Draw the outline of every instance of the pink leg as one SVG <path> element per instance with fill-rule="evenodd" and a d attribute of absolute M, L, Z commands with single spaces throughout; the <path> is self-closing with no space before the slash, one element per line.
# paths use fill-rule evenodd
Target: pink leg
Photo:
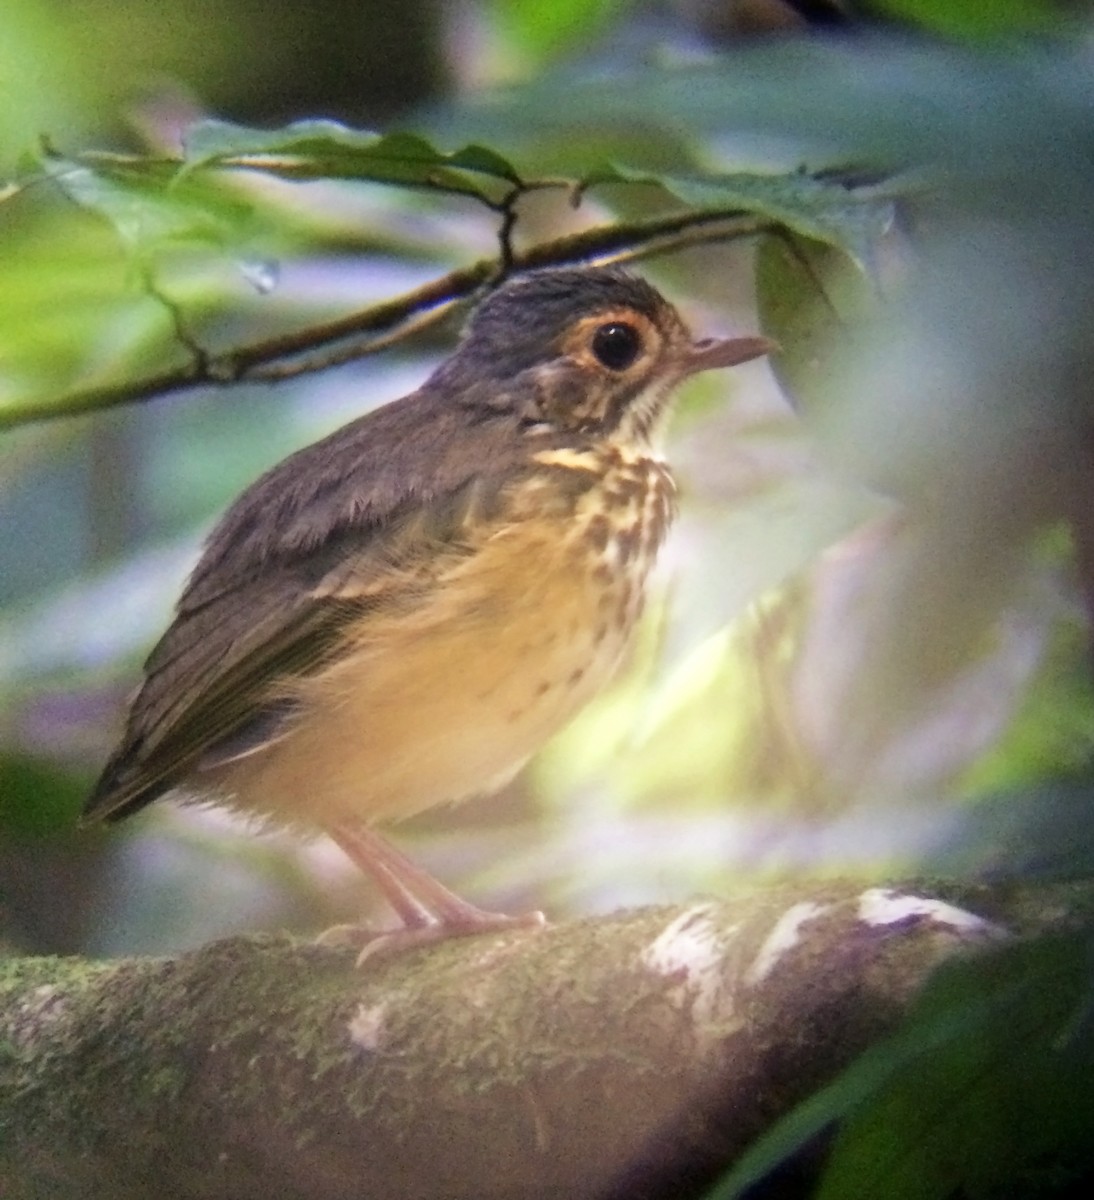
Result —
<path fill-rule="evenodd" d="M 483 910 L 467 902 L 445 887 L 378 834 L 366 827 L 338 824 L 327 828 L 328 834 L 357 866 L 371 877 L 401 920 L 403 929 L 379 937 L 362 952 L 359 963 L 387 945 L 402 947 L 454 936 L 463 936 L 504 929 L 545 925 L 543 914 L 537 912 L 515 916 Z"/>

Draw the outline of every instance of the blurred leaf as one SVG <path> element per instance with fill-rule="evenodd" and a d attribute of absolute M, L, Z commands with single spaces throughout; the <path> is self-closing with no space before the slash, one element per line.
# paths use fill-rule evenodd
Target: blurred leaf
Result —
<path fill-rule="evenodd" d="M 1094 763 L 1094 685 L 1084 647 L 1089 634 L 1085 625 L 1072 617 L 1057 622 L 1048 650 L 1011 725 L 998 743 L 961 778 L 962 790 L 971 795 L 1015 790 L 1056 781 L 1065 782 L 1086 776 Z"/>
<path fill-rule="evenodd" d="M 22 755 L 7 753 L 0 755 L 0 832 L 20 838 L 48 836 L 62 829 L 70 829 L 82 807 L 86 791 L 86 780 L 74 775 L 55 765 Z"/>
<path fill-rule="evenodd" d="M 957 1194 L 972 1197 L 1028 1195 L 1035 1183 L 1090 1169 L 1094 1162 L 1090 1131 L 1094 1126 L 1094 1047 L 1090 1017 L 1089 930 L 1077 936 L 1053 938 L 1019 948 L 992 961 L 944 971 L 919 1003 L 911 1023 L 936 1043 L 852 1116 L 837 1138 L 817 1200 L 859 1200 L 865 1187 L 888 1200 L 944 1200 Z M 962 1034 L 938 1039 L 932 1035 L 951 1026 L 955 1017 L 964 1017 Z"/>
<path fill-rule="evenodd" d="M 422 188 L 479 198 L 491 203 L 520 179 L 511 162 L 483 145 L 471 144 L 451 153 L 441 152 L 425 139 L 410 133 L 381 134 L 353 129 L 333 121 L 308 119 L 269 132 L 221 121 L 206 121 L 191 128 L 184 137 L 186 169 L 244 167 L 295 180 L 334 178 L 362 180 Z"/>
<path fill-rule="evenodd" d="M 969 182 L 981 200 L 1013 209 L 1036 198 L 1042 208 L 1071 204 L 1069 187 L 1094 175 L 1088 57 L 1081 44 L 1053 44 L 1051 54 L 1025 44 L 991 55 L 924 41 L 866 36 L 855 39 L 779 39 L 743 52 L 673 67 L 649 66 L 581 76 L 559 71 L 525 87 L 473 95 L 443 114 L 447 138 L 474 137 L 505 145 L 567 135 L 577 140 L 592 116 L 602 136 L 619 136 L 641 130 L 694 144 L 708 136 L 731 148 L 737 135 L 744 139 L 742 158 L 759 145 L 764 162 L 850 159 L 878 169 L 904 169 L 911 163 L 950 169 Z M 1045 188 L 1046 170 L 1053 172 L 1053 189 Z"/>
<path fill-rule="evenodd" d="M 979 37 L 1029 33 L 1047 33 L 1059 30 L 1065 25 L 1066 19 L 1060 5 L 1049 0 L 873 0 L 872 7 L 895 17 L 909 20 L 945 35 L 963 37 Z"/>
<path fill-rule="evenodd" d="M 1094 878 L 1094 782 L 1089 777 L 1084 780 L 1048 782 L 980 796 L 940 829 L 916 867 L 932 877 L 975 879 L 990 882 L 1032 881 L 1053 882 Z"/>
<path fill-rule="evenodd" d="M 826 384 L 831 378 L 834 357 L 847 351 L 847 345 L 877 299 L 876 288 L 859 264 L 840 246 L 786 233 L 762 237 L 757 251 L 756 266 L 757 302 L 762 330 L 778 342 L 780 350 L 768 359 L 789 399 L 807 409 L 828 399 Z"/>
<path fill-rule="evenodd" d="M 45 164 L 52 179 L 75 203 L 106 218 L 129 249 L 142 249 L 164 240 L 194 240 L 224 248 L 240 240 L 245 222 L 252 216 L 253 209 L 225 190 L 189 178 L 176 182 L 174 165 L 153 159 L 125 159 L 104 155 L 91 155 L 79 162 L 52 157 Z"/>
<path fill-rule="evenodd" d="M 168 337 L 168 323 L 161 307 L 139 290 L 113 231 L 72 211 L 61 213 L 47 211 L 9 234 L 0 263 L 0 406 L 23 390 L 58 388 L 77 374 L 88 380 L 156 337 Z"/>
<path fill-rule="evenodd" d="M 868 1050 L 848 1069 L 780 1120 L 740 1158 L 728 1175 L 709 1193 L 708 1200 L 734 1200 L 837 1123 L 844 1121 L 818 1194 L 824 1200 L 884 1195 L 887 1200 L 942 1200 L 951 1196 L 1023 1195 L 1021 1179 L 1079 1164 L 1090 1170 L 1092 1155 L 1089 1132 L 1094 1115 L 1094 1062 L 1090 1023 L 1089 932 L 1013 946 L 986 958 L 948 964 L 937 973 L 914 1005 L 899 1032 Z"/>
<path fill-rule="evenodd" d="M 891 1078 L 951 1041 L 963 1037 L 982 1020 L 990 1002 L 982 1001 L 977 1007 L 956 1009 L 923 1026 L 909 1022 L 903 1032 L 871 1048 L 832 1083 L 820 1089 L 778 1121 L 742 1155 L 727 1176 L 707 1194 L 706 1200 L 735 1200 L 841 1120 L 875 1097 Z"/>
<path fill-rule="evenodd" d="M 845 250 L 864 270 L 872 264 L 877 241 L 888 231 L 892 221 L 892 206 L 888 199 L 880 199 L 871 191 L 857 191 L 833 180 L 819 178 L 799 172 L 758 174 L 736 173 L 685 176 L 638 170 L 612 164 L 593 172 L 586 181 L 587 187 L 620 182 L 658 184 L 693 208 L 747 212 L 762 216 L 799 234 Z"/>
<path fill-rule="evenodd" d="M 539 0 L 492 0 L 490 7 L 492 14 L 502 31 L 520 50 L 537 62 L 544 60 L 564 49 L 576 46 L 602 31 L 632 0 L 556 0 L 548 5 Z"/>
<path fill-rule="evenodd" d="M 767 816 L 791 807 L 800 814 L 815 808 L 809 764 L 803 760 L 792 729 L 780 720 L 783 706 L 775 704 L 795 638 L 797 616 L 792 599 L 799 590 L 791 586 L 760 594 L 728 627 L 698 645 L 636 698 L 625 739 L 626 751 L 611 766 L 613 782 L 630 800 L 652 805 L 671 802 L 679 811 L 761 806 Z"/>
<path fill-rule="evenodd" d="M 71 136 L 82 129 L 96 100 L 81 47 L 66 22 L 57 20 L 57 15 L 38 0 L 6 0 L 0 11 L 0 183 L 19 157 L 45 130 L 57 137 Z"/>
<path fill-rule="evenodd" d="M 344 197 L 315 194 L 313 206 L 293 202 L 292 188 L 268 178 L 250 180 L 261 188 L 239 186 L 243 181 L 205 172 L 178 177 L 176 164 L 95 154 L 75 160 L 52 157 L 45 163 L 52 180 L 37 183 L 0 210 L 5 251 L 0 260 L 0 407 L 17 414 L 28 401 L 30 409 L 74 386 L 95 387 L 178 364 L 193 352 L 179 337 L 179 327 L 208 350 L 281 331 L 388 295 L 413 257 L 443 258 L 444 226 L 436 232 L 436 246 L 406 220 L 406 209 L 384 203 L 353 207 Z M 255 288 L 256 262 L 263 277 L 290 257 L 294 269 L 282 272 L 276 300 L 266 298 L 270 287 Z M 399 264 L 378 263 L 366 281 L 360 280 L 360 255 L 380 252 L 399 256 Z"/>

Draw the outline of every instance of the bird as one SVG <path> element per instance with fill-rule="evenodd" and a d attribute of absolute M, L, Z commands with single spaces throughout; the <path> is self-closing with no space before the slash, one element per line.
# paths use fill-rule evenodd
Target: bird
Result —
<path fill-rule="evenodd" d="M 374 829 L 440 804 L 492 793 L 512 779 L 541 746 L 613 678 L 627 657 L 652 567 L 676 511 L 676 486 L 660 446 L 676 386 L 693 374 L 757 359 L 774 348 L 763 336 L 694 340 L 678 311 L 650 282 L 619 267 L 581 264 L 515 273 L 476 306 L 454 351 L 415 392 L 369 412 L 273 466 L 239 496 L 214 528 L 179 598 L 172 622 L 148 658 L 118 743 L 85 804 L 84 822 L 116 821 L 171 793 L 185 801 L 220 804 L 264 825 L 329 836 L 373 881 L 401 923 L 384 937 L 399 945 L 544 922 L 542 913 L 508 915 L 481 909 L 447 888 Z"/>

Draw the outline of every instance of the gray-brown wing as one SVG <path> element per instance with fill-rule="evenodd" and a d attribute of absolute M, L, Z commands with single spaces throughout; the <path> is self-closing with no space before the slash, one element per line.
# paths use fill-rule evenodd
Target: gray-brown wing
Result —
<path fill-rule="evenodd" d="M 277 736 L 276 724 L 289 715 L 278 695 L 279 684 L 292 677 L 317 670 L 337 648 L 343 628 L 362 611 L 362 603 L 333 596 L 315 597 L 307 584 L 283 571 L 219 596 L 196 613 L 180 614 L 149 658 L 144 684 L 132 703 L 124 738 L 103 772 L 85 807 L 85 818 L 120 817 L 138 809 L 181 781 L 202 758 L 232 738 L 238 743 Z"/>
<path fill-rule="evenodd" d="M 285 705 L 285 681 L 316 670 L 336 654 L 348 624 L 372 608 L 398 602 L 412 591 L 419 599 L 439 561 L 467 551 L 490 503 L 487 495 L 499 487 L 502 477 L 486 471 L 427 501 L 413 500 L 390 512 L 383 524 L 345 525 L 318 546 L 276 550 L 257 563 L 237 562 L 216 533 L 182 598 L 176 618 L 145 664 L 145 679 L 130 709 L 126 731 L 85 806 L 84 819 L 119 818 L 139 809 L 181 782 L 200 762 L 277 736 L 279 723 L 290 715 Z M 212 552 L 222 555 L 211 567 L 208 558 Z"/>
<path fill-rule="evenodd" d="M 268 568 L 200 605 L 183 608 L 148 659 L 144 682 L 131 707 L 124 739 L 108 763 L 85 808 L 85 818 L 119 818 L 137 810 L 183 780 L 190 771 L 218 757 L 226 759 L 277 737 L 280 725 L 293 715 L 285 700 L 286 682 L 318 670 L 338 652 L 348 625 L 358 625 L 370 610 L 424 599 L 440 564 L 468 551 L 473 543 L 463 530 L 470 487 L 438 507 L 399 520 L 381 536 L 361 536 L 356 547 L 343 537 L 337 545 Z"/>
<path fill-rule="evenodd" d="M 367 606 L 391 602 L 393 592 L 415 585 L 406 564 L 435 562 L 439 555 L 466 551 L 470 530 L 491 524 L 506 486 L 527 467 L 520 404 L 494 384 L 447 389 L 439 373 L 437 384 L 369 414 L 282 461 L 243 493 L 216 528 L 180 600 L 175 621 L 151 654 L 121 742 L 85 805 L 85 818 L 121 817 L 147 804 L 183 780 L 204 756 L 216 755 L 218 747 L 246 745 L 249 738 L 274 736 L 284 715 L 284 681 L 320 667 L 337 649 L 346 625 Z"/>

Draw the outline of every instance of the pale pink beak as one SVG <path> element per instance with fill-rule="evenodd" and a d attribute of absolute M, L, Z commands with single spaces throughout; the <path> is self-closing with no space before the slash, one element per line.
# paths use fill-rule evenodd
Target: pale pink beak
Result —
<path fill-rule="evenodd" d="M 688 376 L 703 371 L 734 366 L 779 350 L 779 343 L 761 336 L 721 339 L 709 338 L 696 341 L 682 353 L 680 361 L 681 375 Z"/>

